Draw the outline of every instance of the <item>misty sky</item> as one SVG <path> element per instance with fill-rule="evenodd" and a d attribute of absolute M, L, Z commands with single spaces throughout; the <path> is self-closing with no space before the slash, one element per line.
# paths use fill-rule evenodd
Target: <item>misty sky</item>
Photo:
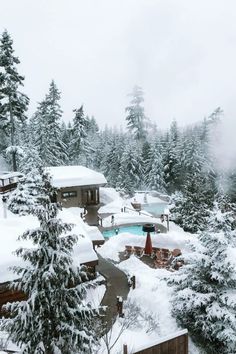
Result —
<path fill-rule="evenodd" d="M 162 128 L 168 126 L 172 119 L 176 118 L 180 125 L 197 121 L 210 114 L 219 105 L 225 110 L 225 121 L 233 122 L 235 116 L 236 72 L 236 0 L 82 0 L 42 0 L 38 1 L 26 0 L 0 0 L 0 31 L 7 29 L 13 37 L 15 51 L 21 60 L 20 71 L 26 77 L 24 90 L 31 99 L 30 114 L 35 110 L 37 102 L 42 100 L 48 89 L 50 81 L 53 77 L 62 93 L 62 105 L 65 120 L 73 118 L 72 109 L 78 108 L 83 102 L 86 114 L 94 115 L 100 125 L 124 125 L 125 117 L 124 109 L 128 102 L 127 95 L 135 84 L 141 85 L 145 93 L 145 113 Z"/>

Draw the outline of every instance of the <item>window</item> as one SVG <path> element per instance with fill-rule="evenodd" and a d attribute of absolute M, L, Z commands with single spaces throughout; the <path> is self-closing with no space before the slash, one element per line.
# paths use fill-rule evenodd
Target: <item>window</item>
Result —
<path fill-rule="evenodd" d="M 72 198 L 77 197 L 77 192 L 75 191 L 70 191 L 66 192 L 62 192 L 61 195 L 62 199 Z"/>
<path fill-rule="evenodd" d="M 95 205 L 99 203 L 99 194 L 98 189 L 97 189 L 93 188 L 95 189 L 83 190 L 82 194 L 83 196 L 83 203 L 87 205 Z"/>

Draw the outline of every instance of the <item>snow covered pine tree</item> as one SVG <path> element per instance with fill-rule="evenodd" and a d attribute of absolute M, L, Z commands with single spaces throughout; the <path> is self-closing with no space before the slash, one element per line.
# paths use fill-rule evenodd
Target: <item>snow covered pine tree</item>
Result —
<path fill-rule="evenodd" d="M 30 239 L 35 246 L 29 249 L 19 248 L 16 252 L 17 256 L 22 257 L 27 263 L 27 267 L 14 267 L 18 280 L 12 283 L 12 287 L 22 291 L 29 296 L 27 300 L 6 305 L 6 310 L 11 313 L 11 318 L 4 321 L 2 329 L 8 332 L 11 340 L 21 347 L 21 353 L 28 354 L 71 354 L 92 353 L 92 346 L 96 344 L 96 337 L 93 331 L 93 320 L 98 314 L 98 310 L 94 309 L 83 300 L 86 293 L 86 287 L 82 280 L 85 275 L 84 271 L 73 263 L 72 255 L 73 247 L 77 239 L 76 235 L 68 235 L 74 225 L 64 223 L 57 218 L 58 204 L 51 201 L 54 196 L 55 190 L 51 187 L 50 180 L 47 174 L 42 174 L 42 181 L 41 194 L 38 198 L 40 203 L 32 210 L 32 214 L 37 215 L 40 225 L 37 229 L 27 231 L 19 238 L 23 240 Z"/>
<path fill-rule="evenodd" d="M 12 213 L 22 215 L 27 215 L 32 213 L 32 209 L 38 205 L 38 196 L 40 192 L 41 181 L 41 177 L 38 168 L 32 168 L 32 170 L 26 174 L 26 176 L 22 178 L 18 184 L 16 189 L 10 194 L 7 205 L 8 205 L 8 208 Z"/>
<path fill-rule="evenodd" d="M 29 102 L 29 98 L 18 90 L 19 86 L 23 86 L 24 77 L 20 75 L 17 70 L 16 65 L 20 63 L 18 57 L 14 56 L 13 42 L 8 32 L 5 30 L 0 41 L 0 128 L 2 128 L 7 135 L 10 135 L 10 141 L 11 147 L 8 147 L 8 151 L 11 155 L 12 159 L 12 167 L 15 172 L 17 169 L 17 155 L 19 147 L 16 140 L 16 135 L 17 121 L 19 124 L 19 128 L 26 119 L 25 113 L 28 107 Z"/>
<path fill-rule="evenodd" d="M 219 198 L 208 220 L 208 229 L 198 236 L 198 241 L 193 244 L 194 252 L 185 258 L 186 264 L 179 271 L 174 274 L 170 282 L 175 288 L 173 299 L 173 313 L 177 320 L 180 324 L 187 327 L 190 333 L 198 342 L 204 346 L 204 353 L 215 354 L 236 354 L 236 280 L 235 273 L 236 263 L 235 259 L 236 251 L 233 209 L 227 201 L 226 203 L 224 198 Z"/>

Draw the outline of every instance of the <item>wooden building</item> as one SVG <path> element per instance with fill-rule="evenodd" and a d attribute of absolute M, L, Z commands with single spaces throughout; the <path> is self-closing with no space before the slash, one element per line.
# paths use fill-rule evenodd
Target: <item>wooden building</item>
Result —
<path fill-rule="evenodd" d="M 0 283 L 0 318 L 6 315 L 6 311 L 3 309 L 3 305 L 4 305 L 9 302 L 13 302 L 26 300 L 27 298 L 26 294 L 18 290 L 13 290 L 9 289 L 9 286 L 10 282 L 8 281 L 4 281 L 6 282 Z M 98 265 L 98 260 L 92 260 L 94 261 L 86 262 L 83 264 L 87 266 L 87 269 L 89 278 L 94 278 L 96 266 Z"/>
<path fill-rule="evenodd" d="M 27 299 L 27 295 L 22 292 L 18 290 L 11 290 L 9 287 L 10 281 L 6 281 L 2 283 L 0 283 L 0 318 L 7 315 L 6 311 L 3 309 L 3 305 L 4 305 L 9 302 L 9 303 L 19 301 L 23 301 Z M 81 265 L 85 265 L 87 268 L 87 272 L 89 279 L 94 278 L 96 273 L 96 267 L 98 264 L 98 259 L 94 259 L 94 260 L 87 262 L 81 263 Z"/>
<path fill-rule="evenodd" d="M 139 347 L 129 351 L 129 347 L 128 345 L 124 345 L 123 354 L 179 354 L 188 354 L 188 333 L 187 329 L 183 329 L 185 330 L 180 331 L 159 339 L 148 344 L 143 345 Z"/>
<path fill-rule="evenodd" d="M 105 186 L 107 182 L 103 174 L 92 170 L 87 168 L 83 166 L 60 166 L 56 167 L 48 167 L 47 170 L 52 177 L 52 185 L 58 189 L 58 193 L 57 197 L 59 202 L 61 202 L 63 207 L 81 207 L 86 208 L 92 206 L 99 206 L 100 202 L 99 187 Z"/>
<path fill-rule="evenodd" d="M 8 284 L 18 276 L 10 269 L 15 266 L 25 267 L 26 265 L 23 259 L 15 254 L 15 250 L 20 247 L 29 248 L 33 247 L 31 240 L 19 240 L 18 237 L 24 233 L 26 229 L 34 229 L 39 227 L 38 219 L 30 215 L 24 216 L 17 216 L 9 218 L 1 219 L 0 236 L 1 245 L 0 250 L 0 318 L 2 314 L 2 305 L 8 302 L 21 300 L 25 299 L 25 295 L 18 291 L 13 291 L 9 289 Z M 78 236 L 78 240 L 74 246 L 72 254 L 73 262 L 74 266 L 84 265 L 87 267 L 88 275 L 92 277 L 96 276 L 96 267 L 98 264 L 98 256 L 94 249 L 94 239 L 97 240 L 101 236 L 96 228 L 85 224 L 81 219 L 82 218 L 76 216 L 68 210 L 65 209 L 59 213 L 59 218 L 66 222 L 74 225 L 71 233 Z"/>
<path fill-rule="evenodd" d="M 23 177 L 22 173 L 16 172 L 1 172 L 0 175 L 0 194 L 4 194 L 16 189 L 17 185 L 18 182 L 21 177 Z"/>

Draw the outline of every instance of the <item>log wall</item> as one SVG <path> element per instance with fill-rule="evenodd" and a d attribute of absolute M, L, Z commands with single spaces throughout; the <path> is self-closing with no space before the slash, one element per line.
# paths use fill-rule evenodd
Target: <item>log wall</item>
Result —
<path fill-rule="evenodd" d="M 7 303 L 8 302 L 22 301 L 26 299 L 27 298 L 25 294 L 19 291 L 9 289 L 9 282 L 5 282 L 7 283 L 1 283 L 0 286 L 0 317 L 2 316 L 6 316 L 7 314 L 5 310 L 3 309 L 3 305 Z"/>

